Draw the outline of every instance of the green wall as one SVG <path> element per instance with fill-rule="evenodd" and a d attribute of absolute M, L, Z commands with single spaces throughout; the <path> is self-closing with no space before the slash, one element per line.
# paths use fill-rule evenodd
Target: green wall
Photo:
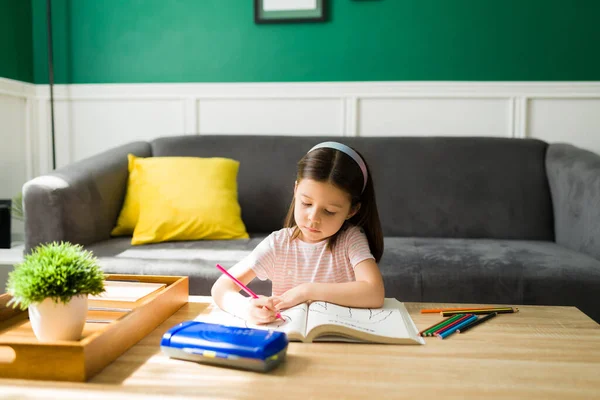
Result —
<path fill-rule="evenodd" d="M 254 25 L 252 0 L 53 0 L 55 57 L 55 78 L 57 83 L 212 82 L 443 80 L 476 81 L 600 81 L 600 0 L 362 0 L 330 0 L 330 17 L 327 23 L 302 24 Z M 45 20 L 45 0 L 32 0 L 34 79 L 35 83 L 47 83 Z"/>
<path fill-rule="evenodd" d="M 33 72 L 32 31 L 32 17 L 31 4 L 29 0 L 0 0 L 0 77 L 29 82 L 33 82 L 34 77 Z"/>

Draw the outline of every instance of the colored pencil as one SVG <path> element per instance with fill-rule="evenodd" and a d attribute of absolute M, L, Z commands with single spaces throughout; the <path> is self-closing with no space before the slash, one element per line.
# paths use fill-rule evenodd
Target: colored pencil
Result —
<path fill-rule="evenodd" d="M 433 328 L 430 329 L 423 334 L 426 336 L 433 336 L 433 332 L 434 332 L 443 327 L 448 325 L 453 322 L 463 317 L 463 316 L 464 315 L 461 314 L 450 317 L 444 321 Z"/>
<path fill-rule="evenodd" d="M 443 332 L 437 335 L 438 338 L 443 339 L 455 333 L 460 329 L 465 326 L 469 324 L 477 319 L 477 315 L 472 315 L 470 318 L 465 320 L 460 324 L 455 327 L 455 329 L 450 329 Z"/>
<path fill-rule="evenodd" d="M 228 277 L 233 280 L 234 284 L 235 283 L 243 290 L 248 294 L 255 299 L 260 297 L 245 285 L 233 276 L 219 264 L 216 264 L 216 267 L 223 273 Z M 276 317 L 278 318 L 285 321 L 279 312 L 278 314 L 277 312 Z"/>
<path fill-rule="evenodd" d="M 444 319 L 441 321 L 437 322 L 434 324 L 424 329 L 419 332 L 419 336 L 424 336 L 424 333 L 429 330 L 439 325 L 440 325 L 445 322 L 452 317 L 447 317 L 449 318 Z"/>
<path fill-rule="evenodd" d="M 466 308 L 448 308 L 428 309 L 424 309 L 420 310 L 420 313 L 424 314 L 429 313 L 439 313 L 447 311 L 467 311 L 476 309 L 479 310 L 486 310 L 491 309 L 491 310 L 499 308 L 500 307 L 470 307 Z"/>
<path fill-rule="evenodd" d="M 474 309 L 462 311 L 446 311 L 439 313 L 444 317 L 455 315 L 460 313 L 464 314 L 466 313 L 479 315 L 484 314 L 490 314 L 496 312 L 499 314 L 510 313 L 514 313 L 518 312 L 518 308 L 504 307 L 505 308 L 485 309 Z"/>
<path fill-rule="evenodd" d="M 474 315 L 472 314 L 465 314 L 460 318 L 456 320 L 450 324 L 437 330 L 430 335 L 433 336 L 437 336 L 442 333 L 447 331 L 448 330 L 455 330 L 457 326 L 461 324 L 466 320 L 470 319 Z"/>
<path fill-rule="evenodd" d="M 461 317 L 460 315 L 456 315 L 456 316 L 449 317 L 423 330 L 418 334 L 421 336 L 430 336 L 427 334 L 431 332 L 428 331 L 433 331 L 437 330 L 435 328 L 441 327 Z"/>
<path fill-rule="evenodd" d="M 476 320 L 460 329 L 456 330 L 460 333 L 463 333 L 476 326 L 498 315 L 494 312 Z"/>

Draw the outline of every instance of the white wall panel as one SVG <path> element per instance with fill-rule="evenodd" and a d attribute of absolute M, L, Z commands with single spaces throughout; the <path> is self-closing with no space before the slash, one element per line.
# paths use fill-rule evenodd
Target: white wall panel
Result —
<path fill-rule="evenodd" d="M 55 89 L 59 165 L 83 158 L 114 146 L 136 140 L 151 140 L 157 137 L 179 134 L 337 135 L 344 136 L 460 136 L 537 137 L 552 142 L 569 142 L 600 153 L 599 117 L 600 82 L 308 82 L 304 83 L 233 83 L 57 85 Z M 35 84 L 32 137 L 35 152 L 33 162 L 35 175 L 47 172 L 49 168 L 49 125 L 48 86 Z"/>
<path fill-rule="evenodd" d="M 138 100 L 123 99 L 101 100 L 84 99 L 68 101 L 60 100 L 56 102 L 55 111 L 55 120 L 57 143 L 57 165 L 60 166 L 93 155 L 110 148 L 138 140 L 151 140 L 158 137 L 184 134 L 184 103 L 179 100 L 162 100 L 158 99 Z"/>
<path fill-rule="evenodd" d="M 0 199 L 12 199 L 20 192 L 24 183 L 32 177 L 32 162 L 33 158 L 31 144 L 31 99 L 34 93 L 34 86 L 31 84 L 0 78 Z M 22 222 L 12 218 L 11 225 L 11 234 L 13 243 L 22 241 L 24 236 L 24 227 Z"/>
<path fill-rule="evenodd" d="M 7 199 L 13 198 L 20 190 L 27 177 L 26 150 L 26 134 L 25 130 L 26 116 L 26 98 L 9 96 L 0 94 L 0 198 Z"/>
<path fill-rule="evenodd" d="M 199 133 L 204 134 L 232 134 L 303 135 L 342 135 L 344 131 L 344 104 L 341 99 L 301 98 L 292 99 L 284 98 L 265 98 L 233 99 L 200 99 L 198 107 Z"/>
<path fill-rule="evenodd" d="M 512 136 L 512 130 L 510 118 L 510 101 L 506 99 L 474 98 L 367 98 L 359 100 L 358 123 L 360 136 L 485 136 Z"/>
<path fill-rule="evenodd" d="M 528 106 L 528 137 L 538 138 L 550 142 L 565 142 L 594 151 L 600 154 L 600 98 L 593 98 L 583 99 L 573 98 L 559 99 L 530 99 Z"/>

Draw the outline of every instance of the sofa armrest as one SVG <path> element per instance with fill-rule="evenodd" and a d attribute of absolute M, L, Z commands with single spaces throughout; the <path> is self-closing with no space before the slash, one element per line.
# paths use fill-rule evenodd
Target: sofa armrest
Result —
<path fill-rule="evenodd" d="M 600 155 L 568 144 L 550 144 L 546 156 L 546 169 L 553 203 L 554 215 L 555 237 L 557 243 L 574 250 L 582 252 L 600 260 Z"/>
<path fill-rule="evenodd" d="M 25 252 L 28 253 L 38 245 L 55 241 L 67 241 L 77 244 L 86 245 L 110 238 L 110 233 L 119 215 L 127 188 L 128 170 L 127 154 L 131 153 L 141 157 L 148 157 L 152 155 L 150 144 L 146 142 L 136 142 L 114 148 L 86 159 L 71 164 L 26 182 L 23 188 L 23 201 L 25 220 Z"/>

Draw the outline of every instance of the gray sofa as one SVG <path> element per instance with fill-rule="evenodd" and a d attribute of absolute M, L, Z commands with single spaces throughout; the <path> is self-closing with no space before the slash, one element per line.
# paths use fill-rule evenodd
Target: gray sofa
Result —
<path fill-rule="evenodd" d="M 387 296 L 407 301 L 462 302 L 553 305 L 574 305 L 600 322 L 600 156 L 566 144 L 549 144 L 539 140 L 477 137 L 369 137 L 211 136 L 164 137 L 150 142 L 137 142 L 118 147 L 29 181 L 24 187 L 26 252 L 40 243 L 61 240 L 82 244 L 94 251 L 106 273 L 185 275 L 190 276 L 190 294 L 208 294 L 219 273 L 214 266 L 217 262 L 229 267 L 246 255 L 269 233 L 280 228 L 292 195 L 296 163 L 311 146 L 324 140 L 339 140 L 360 150 L 371 167 L 385 240 L 384 255 L 380 263 Z M 243 219 L 251 236 L 249 240 L 174 242 L 139 246 L 130 246 L 130 237 L 111 239 L 110 234 L 122 206 L 126 190 L 128 152 L 141 157 L 166 156 L 228 157 L 239 161 L 238 190 Z M 257 281 L 251 286 L 263 295 L 270 292 L 269 283 Z"/>

